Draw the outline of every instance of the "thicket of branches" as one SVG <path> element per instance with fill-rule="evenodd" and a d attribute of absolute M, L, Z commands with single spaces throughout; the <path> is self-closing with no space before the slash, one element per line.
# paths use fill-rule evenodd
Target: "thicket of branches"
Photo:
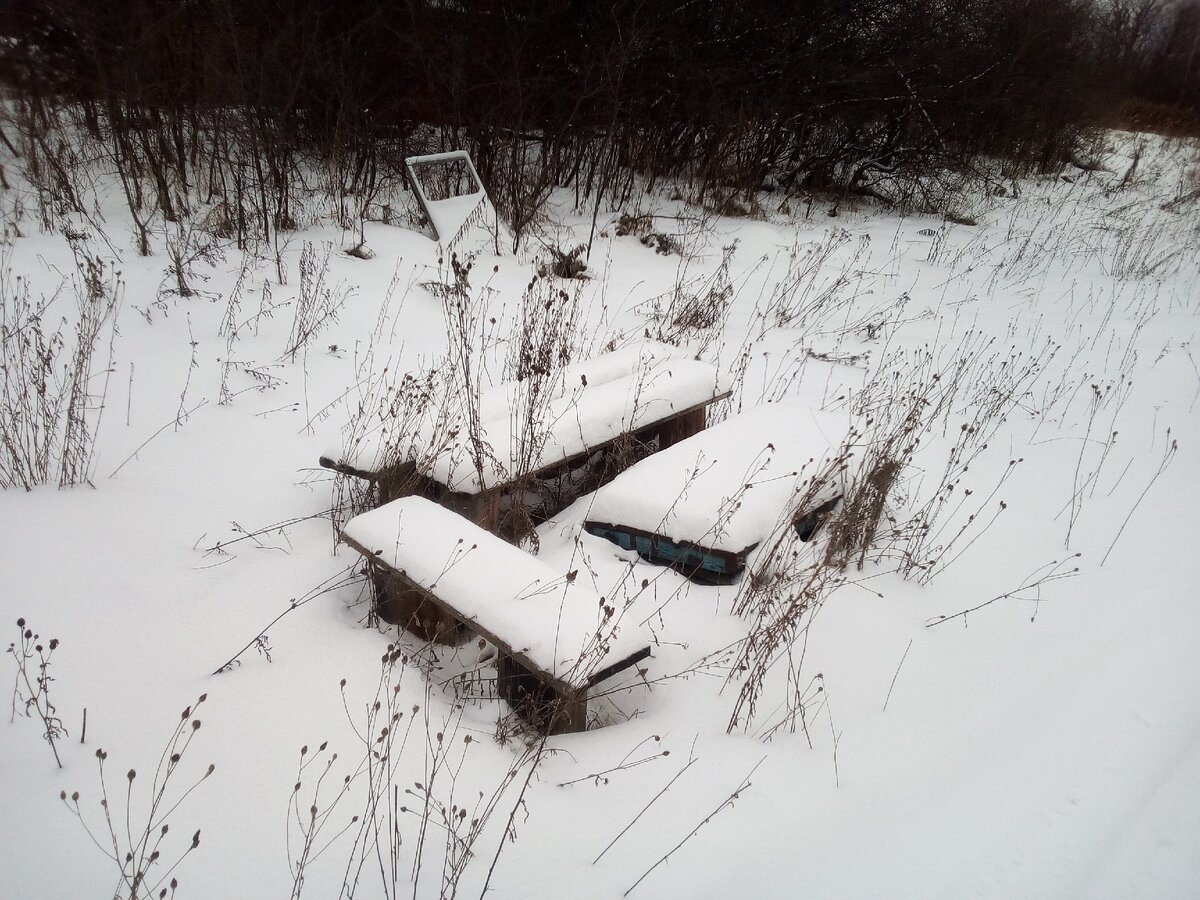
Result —
<path fill-rule="evenodd" d="M 364 217 L 407 153 L 466 146 L 501 211 L 519 224 L 554 185 L 574 186 L 578 198 L 620 204 L 634 191 L 635 179 L 685 178 L 696 200 L 721 204 L 771 183 L 786 190 L 889 193 L 916 175 L 968 166 L 983 154 L 1021 170 L 1060 162 L 1115 87 L 1166 103 L 1196 106 L 1198 10 L 1195 0 L 809 0 L 798 2 L 701 0 L 584 2 L 579 0 L 192 0 L 1 0 L 0 78 L 17 88 L 27 130 L 53 129 L 68 108 L 122 170 L 131 208 L 173 221 L 194 202 L 224 201 L 224 227 L 242 240 L 294 226 L 295 186 L 305 172 L 321 171 L 347 220 Z"/>
<path fill-rule="evenodd" d="M 1103 54 L 1110 62 L 1110 73 L 1117 93 L 1143 104 L 1156 104 L 1164 124 L 1200 121 L 1200 3 L 1195 0 L 1108 0 L 1104 7 L 1105 17 L 1102 22 Z M 1134 121 L 1135 125 L 1160 123 Z"/>

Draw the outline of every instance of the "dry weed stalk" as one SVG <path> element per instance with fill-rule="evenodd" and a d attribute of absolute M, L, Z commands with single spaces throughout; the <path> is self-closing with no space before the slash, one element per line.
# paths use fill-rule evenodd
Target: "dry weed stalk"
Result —
<path fill-rule="evenodd" d="M 124 286 L 115 270 L 79 240 L 70 242 L 78 268 L 71 282 L 77 300 L 78 316 L 71 336 L 66 318 L 51 332 L 42 321 L 61 294 L 32 303 L 27 282 L 20 278 L 13 279 L 5 256 L 0 263 L 0 371 L 4 376 L 0 393 L 0 489 L 17 486 L 30 490 L 36 485 L 56 482 L 60 487 L 91 482 L 95 439 L 112 369 L 111 360 L 103 373 L 93 373 L 93 356 L 107 328 L 110 358 L 116 335 L 115 321 Z M 97 393 L 92 383 L 97 374 L 105 374 Z"/>
<path fill-rule="evenodd" d="M 340 282 L 333 286 L 327 285 L 331 245 L 326 244 L 320 258 L 312 243 L 305 241 L 299 264 L 299 290 L 295 302 L 293 322 L 282 358 L 288 356 L 293 363 L 297 353 L 322 331 L 337 321 L 340 310 L 354 290 Z"/>
<path fill-rule="evenodd" d="M 17 625 L 20 635 L 18 642 L 11 642 L 7 650 L 13 657 L 17 668 L 13 689 L 10 722 L 14 721 L 19 709 L 27 719 L 36 715 L 44 728 L 43 737 L 48 742 L 60 770 L 62 763 L 57 748 L 56 741 L 68 735 L 50 699 L 50 686 L 55 679 L 49 674 L 49 666 L 59 643 L 57 638 L 51 639 L 43 646 L 38 635 L 27 627 L 25 618 L 18 618 Z M 36 674 L 30 671 L 36 664 Z"/>
<path fill-rule="evenodd" d="M 551 419 L 550 404 L 558 397 L 586 387 L 562 384 L 561 371 L 576 357 L 582 337 L 580 286 L 571 294 L 549 279 L 539 276 L 532 279 L 521 297 L 503 368 L 503 378 L 510 386 L 509 409 L 511 445 L 508 449 L 513 470 L 504 474 L 519 485 L 508 497 L 508 532 L 515 542 L 531 541 L 536 552 L 537 538 L 530 501 L 539 502 L 532 475 L 541 465 L 542 454 L 554 423 Z"/>
<path fill-rule="evenodd" d="M 696 340 L 695 352 L 702 355 L 717 338 L 728 316 L 735 291 L 730 274 L 730 266 L 737 248 L 737 240 L 722 249 L 722 261 L 710 275 L 700 275 L 688 278 L 686 273 L 691 256 L 679 264 L 674 285 L 669 291 L 646 302 L 641 310 L 654 325 L 653 337 L 657 340 L 678 346 L 689 340 Z"/>
<path fill-rule="evenodd" d="M 809 626 L 826 599 L 848 580 L 834 548 L 834 537 L 812 540 L 812 531 L 801 534 L 796 520 L 829 498 L 843 493 L 851 466 L 856 436 L 853 432 L 840 449 L 808 475 L 797 473 L 797 488 L 768 538 L 757 549 L 751 565 L 743 575 L 730 612 L 750 620 L 749 635 L 736 645 L 734 662 L 725 677 L 725 686 L 741 681 L 726 729 L 749 731 L 759 712 L 759 706 L 769 673 L 782 661 L 786 666 L 788 685 L 783 703 L 772 711 L 779 716 L 760 733 L 766 739 L 781 729 L 794 732 L 798 725 L 808 737 L 809 707 L 822 691 L 812 692 L 813 681 L 806 686 L 801 680 Z M 840 507 L 824 530 L 831 532 L 842 512 Z"/>
<path fill-rule="evenodd" d="M 461 705 L 456 704 L 441 723 L 434 721 L 430 679 L 424 679 L 424 702 L 409 705 L 402 699 L 405 671 L 420 664 L 423 650 L 411 655 L 394 643 L 382 655 L 379 680 L 362 716 L 352 712 L 345 679 L 340 684 L 346 716 L 362 747 L 362 756 L 340 781 L 335 781 L 331 798 L 325 785 L 338 754 L 326 755 L 327 742 L 311 758 L 304 747 L 289 807 L 289 836 L 294 818 L 299 842 L 289 841 L 295 899 L 302 893 L 306 871 L 343 835 L 350 837 L 339 896 L 350 899 L 362 890 L 394 900 L 409 890 L 414 899 L 429 891 L 430 866 L 439 867 L 438 897 L 455 898 L 466 873 L 483 857 L 477 850 L 493 818 L 514 802 L 484 881 L 485 892 L 502 849 L 516 839 L 515 817 L 539 763 L 551 752 L 544 737 L 522 746 L 490 793 L 480 789 L 463 798 L 469 755 L 479 742 L 464 730 Z M 361 795 L 362 809 L 341 826 L 332 816 L 346 796 Z M 420 737 L 421 762 L 413 761 L 410 738 L 415 731 Z M 304 773 L 322 760 L 315 783 Z M 311 796 L 307 810 L 302 809 L 301 795 Z M 369 888 L 371 870 L 379 881 Z M 413 766 L 419 766 L 419 777 L 412 776 Z"/>
<path fill-rule="evenodd" d="M 171 818 L 190 794 L 215 771 L 213 763 L 187 786 L 177 788 L 186 754 L 201 725 L 201 720 L 192 716 L 207 699 L 202 693 L 194 704 L 184 709 L 157 763 L 145 807 L 139 810 L 134 794 L 137 771 L 131 767 L 125 775 L 126 787 L 122 803 L 116 794 L 111 797 L 105 775 L 106 750 L 97 750 L 101 796 L 100 805 L 104 814 L 103 828 L 89 826 L 80 807 L 80 791 L 60 792 L 60 798 L 70 813 L 77 818 L 94 844 L 116 865 L 120 873 L 114 896 L 131 900 L 166 896 L 168 878 L 172 897 L 178 884 L 173 873 L 186 857 L 200 845 L 200 829 L 194 833 L 188 846 L 169 864 L 164 856 Z M 166 870 L 160 874 L 156 866 L 165 866 Z"/>

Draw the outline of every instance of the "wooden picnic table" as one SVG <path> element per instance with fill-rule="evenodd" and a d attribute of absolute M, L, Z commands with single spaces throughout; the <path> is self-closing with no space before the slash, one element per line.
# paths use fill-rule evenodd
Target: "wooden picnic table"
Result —
<path fill-rule="evenodd" d="M 781 516 L 794 517 L 798 537 L 807 542 L 834 508 L 842 492 L 843 473 L 849 462 L 845 446 L 849 433 L 849 414 L 818 411 L 806 400 L 789 400 L 758 406 L 635 464 L 597 491 L 589 507 L 584 529 L 648 560 L 673 567 L 696 581 L 727 583 L 740 575 L 749 553 L 781 525 Z"/>
<path fill-rule="evenodd" d="M 474 410 L 459 410 L 454 439 L 443 443 L 419 432 L 412 437 L 404 471 L 386 473 L 379 462 L 388 457 L 388 448 L 369 439 L 343 451 L 336 461 L 328 455 L 320 461 L 329 468 L 376 479 L 382 486 L 393 482 L 437 500 L 491 531 L 498 529 L 504 499 L 611 449 L 628 437 L 660 450 L 705 429 L 707 406 L 730 395 L 715 365 L 689 358 L 677 347 L 646 340 L 560 369 L 539 386 L 535 402 L 528 382 L 505 383 L 481 393 Z M 394 498 L 387 490 L 381 489 L 381 503 Z M 543 514 L 552 515 L 559 509 L 543 508 Z"/>
<path fill-rule="evenodd" d="M 409 622 L 421 628 L 430 621 L 475 632 L 497 647 L 497 693 L 532 723 L 552 734 L 586 729 L 588 689 L 650 654 L 648 633 L 625 617 L 626 605 L 615 597 L 601 597 L 573 575 L 556 572 L 543 562 L 427 499 L 410 495 L 355 517 L 343 529 L 342 539 L 388 575 L 408 605 Z"/>

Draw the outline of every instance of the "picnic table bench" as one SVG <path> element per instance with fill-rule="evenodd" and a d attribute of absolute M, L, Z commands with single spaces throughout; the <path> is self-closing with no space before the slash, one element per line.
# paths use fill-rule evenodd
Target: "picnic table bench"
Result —
<path fill-rule="evenodd" d="M 573 573 L 559 574 L 543 562 L 427 499 L 410 495 L 350 519 L 341 538 L 385 573 L 391 584 L 392 601 L 404 604 L 408 623 L 419 631 L 428 626 L 473 631 L 497 647 L 497 693 L 530 722 L 552 734 L 586 729 L 588 689 L 649 655 L 648 633 L 622 616 L 623 604 L 615 598 L 603 598 L 578 581 Z"/>
<path fill-rule="evenodd" d="M 542 387 L 534 423 L 529 422 L 529 385 L 524 382 L 503 383 L 480 394 L 472 428 L 467 410 L 460 411 L 456 437 L 443 446 L 417 434 L 408 453 L 406 477 L 390 479 L 456 510 L 482 527 L 498 531 L 504 500 L 516 491 L 525 492 L 633 436 L 642 445 L 654 444 L 660 450 L 705 429 L 707 406 L 730 395 L 715 365 L 688 358 L 679 348 L 647 340 L 557 370 Z M 337 461 L 326 455 L 321 458 L 322 466 L 387 483 L 388 477 L 379 464 L 389 455 L 385 436 L 380 440 L 364 440 L 342 451 Z M 541 513 L 548 516 L 560 511 L 543 496 Z M 394 499 L 382 490 L 381 503 Z"/>
<path fill-rule="evenodd" d="M 655 563 L 671 566 L 696 581 L 726 583 L 737 577 L 745 566 L 746 555 L 775 530 L 786 510 L 792 512 L 798 537 L 807 542 L 840 498 L 841 449 L 850 428 L 847 415 L 817 411 L 805 402 L 788 401 L 765 404 L 721 423 L 633 465 L 595 493 L 583 529 Z"/>

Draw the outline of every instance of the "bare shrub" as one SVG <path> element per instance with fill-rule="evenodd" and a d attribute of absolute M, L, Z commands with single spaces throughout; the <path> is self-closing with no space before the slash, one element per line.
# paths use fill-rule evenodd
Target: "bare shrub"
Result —
<path fill-rule="evenodd" d="M 687 278 L 685 265 L 681 265 L 671 291 L 647 301 L 641 310 L 655 326 L 653 334 L 655 339 L 678 346 L 688 340 L 697 339 L 696 353 L 703 353 L 718 335 L 726 319 L 735 293 L 730 274 L 730 266 L 737 248 L 737 240 L 722 249 L 722 260 L 711 275 Z"/>
<path fill-rule="evenodd" d="M 207 276 L 195 269 L 200 262 L 211 267 L 224 260 L 224 251 L 214 235 L 195 225 L 194 221 L 176 223 L 173 233 L 168 233 L 166 244 L 169 262 L 164 274 L 164 279 L 160 287 L 160 293 L 173 293 L 182 298 L 189 298 L 197 293 L 195 281 L 207 281 Z"/>
<path fill-rule="evenodd" d="M 514 470 L 506 474 L 514 480 L 524 480 L 530 487 L 532 473 L 540 466 L 542 454 L 552 426 L 549 404 L 564 391 L 568 395 L 578 386 L 562 384 L 561 370 L 576 357 L 582 337 L 581 330 L 582 320 L 579 288 L 572 294 L 543 277 L 530 280 L 518 306 L 503 370 L 504 381 L 514 385 L 509 405 L 511 443 L 509 450 Z M 538 544 L 527 491 L 515 490 L 510 498 L 509 527 L 516 542 L 528 540 Z"/>
<path fill-rule="evenodd" d="M 294 362 L 297 353 L 322 331 L 337 321 L 342 306 L 353 293 L 353 289 L 340 282 L 332 287 L 327 284 L 331 246 L 327 244 L 320 256 L 311 242 L 305 242 L 299 262 L 299 288 L 294 307 L 293 322 L 283 356 L 288 357 Z"/>
<path fill-rule="evenodd" d="M 553 276 L 564 279 L 586 279 L 587 264 L 582 257 L 587 249 L 587 244 L 580 244 L 567 251 L 552 246 L 547 248 L 552 256 L 550 263 L 543 263 L 538 266 L 538 274 L 542 277 Z"/>
<path fill-rule="evenodd" d="M 93 356 L 103 333 L 107 330 L 110 342 L 115 338 L 115 317 L 124 288 L 112 265 L 93 255 L 81 242 L 72 242 L 78 268 L 71 282 L 77 301 L 78 317 L 71 331 L 66 318 L 51 332 L 43 322 L 51 306 L 60 300 L 59 293 L 33 304 L 26 280 L 13 277 L 6 258 L 0 265 L 0 370 L 4 375 L 0 407 L 0 488 L 20 486 L 29 491 L 36 485 L 54 482 L 61 486 L 91 482 L 94 445 L 112 364 L 102 373 L 93 373 Z M 104 374 L 97 393 L 92 377 Z"/>

